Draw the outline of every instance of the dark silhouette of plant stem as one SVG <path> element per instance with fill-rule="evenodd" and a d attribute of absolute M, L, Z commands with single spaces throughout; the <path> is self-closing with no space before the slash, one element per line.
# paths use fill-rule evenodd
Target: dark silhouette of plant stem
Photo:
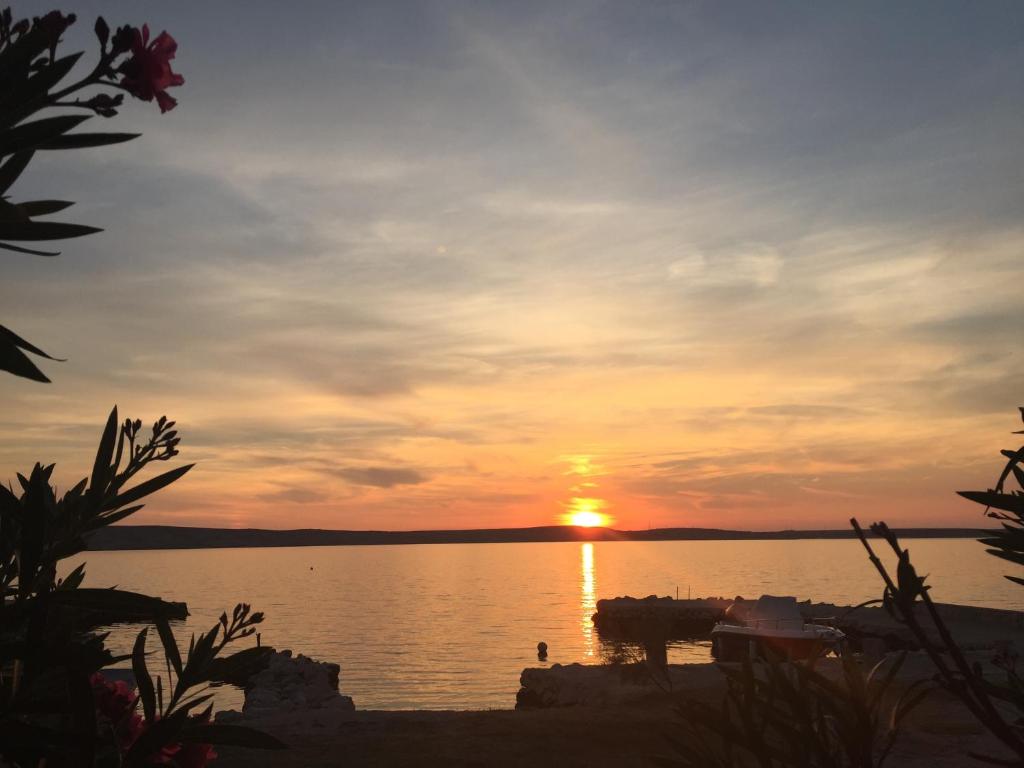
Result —
<path fill-rule="evenodd" d="M 1024 735 L 1019 728 L 1008 723 L 995 705 L 993 698 L 1014 700 L 1019 697 L 1009 696 L 1010 690 L 1001 692 L 982 677 L 979 669 L 968 661 L 955 641 L 928 594 L 930 588 L 924 584 L 924 578 L 918 576 L 910 560 L 908 550 L 902 548 L 898 540 L 885 523 L 876 523 L 870 526 L 872 532 L 886 541 L 898 557 L 897 578 L 895 583 L 882 561 L 875 555 L 864 531 L 853 517 L 850 522 L 885 584 L 883 603 L 892 616 L 907 627 L 938 670 L 939 678 L 944 687 L 960 700 L 985 727 L 1021 759 L 1016 762 L 1003 762 L 994 764 L 1017 765 L 1024 763 Z M 924 607 L 931 625 L 938 634 L 940 642 L 936 644 L 915 610 L 918 599 Z M 946 660 L 946 654 L 953 661 L 952 667 Z"/>

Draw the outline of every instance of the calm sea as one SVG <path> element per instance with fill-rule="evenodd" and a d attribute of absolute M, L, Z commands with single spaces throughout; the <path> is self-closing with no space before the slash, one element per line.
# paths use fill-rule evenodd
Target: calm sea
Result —
<path fill-rule="evenodd" d="M 857 540 L 841 541 L 720 541 L 481 544 L 102 552 L 87 553 L 87 586 L 117 586 L 188 603 L 192 616 L 174 627 L 185 649 L 189 633 L 211 627 L 222 610 L 244 600 L 268 615 L 261 632 L 263 643 L 341 664 L 341 691 L 353 697 L 359 709 L 465 709 L 513 707 L 521 669 L 537 665 L 536 644 L 543 639 L 549 646 L 548 663 L 600 663 L 612 650 L 599 640 L 590 621 L 597 599 L 625 595 L 758 596 L 763 593 L 795 595 L 802 599 L 850 604 L 880 596 L 880 582 Z M 1013 567 L 985 554 L 982 546 L 971 540 L 915 540 L 907 542 L 920 573 L 927 573 L 937 601 L 1020 609 L 1024 590 L 1001 577 Z M 707 644 L 678 644 L 670 649 L 670 662 L 703 661 L 710 657 Z M 111 640 L 119 649 L 128 650 L 137 628 L 114 628 Z M 239 692 L 221 692 L 223 706 L 240 703 Z"/>

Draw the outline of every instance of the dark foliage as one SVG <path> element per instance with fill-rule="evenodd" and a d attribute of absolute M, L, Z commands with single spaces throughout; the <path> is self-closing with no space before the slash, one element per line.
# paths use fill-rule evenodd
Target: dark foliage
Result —
<path fill-rule="evenodd" d="M 84 562 L 58 580 L 59 563 L 84 551 L 88 534 L 137 513 L 146 498 L 182 477 L 192 465 L 174 468 L 141 481 L 141 473 L 151 465 L 175 458 L 179 439 L 174 423 L 162 416 L 145 435 L 140 420 L 119 422 L 115 407 L 103 432 L 90 475 L 59 496 L 52 483 L 54 465 L 36 464 L 27 475 L 17 474 L 17 488 L 0 486 L 0 763 L 15 767 L 172 765 L 199 768 L 212 756 L 215 743 L 270 749 L 284 747 L 276 738 L 239 726 L 212 723 L 209 684 L 252 665 L 252 650 L 220 657 L 228 645 L 253 634 L 264 616 L 241 603 L 207 632 L 192 637 L 186 654 L 179 649 L 169 622 L 182 606 L 132 592 L 84 587 Z M 150 42 L 148 27 L 123 26 L 113 33 L 101 17 L 94 26 L 100 49 L 97 65 L 81 79 L 65 83 L 83 54 L 57 56 L 62 34 L 77 18 L 55 11 L 34 19 L 14 20 L 9 9 L 0 12 L 0 250 L 49 257 L 58 254 L 14 243 L 60 240 L 98 232 L 94 227 L 46 219 L 73 204 L 63 200 L 12 201 L 7 194 L 37 152 L 98 147 L 134 139 L 136 134 L 75 132 L 87 119 L 115 116 L 124 98 L 114 88 L 169 110 L 177 103 L 165 90 L 184 82 L 171 68 L 177 44 L 165 31 Z M 139 633 L 132 654 L 116 658 L 103 644 L 107 636 L 90 632 L 97 621 L 144 621 L 157 629 L 167 675 L 152 675 L 146 647 L 149 626 Z M 38 381 L 49 381 L 27 354 L 56 359 L 0 325 L 0 370 Z M 131 662 L 138 690 L 104 678 L 102 670 L 115 662 Z M 51 108 L 59 113 L 38 116 Z"/>
<path fill-rule="evenodd" d="M 0 249 L 21 254 L 56 256 L 59 252 L 16 244 L 75 238 L 101 231 L 91 226 L 47 219 L 73 205 L 71 201 L 54 199 L 13 202 L 8 193 L 37 152 L 98 147 L 135 139 L 139 134 L 104 132 L 74 132 L 94 116 L 113 117 L 123 102 L 123 94 L 111 95 L 110 89 L 122 90 L 146 101 L 156 97 L 163 111 L 174 106 L 164 89 L 184 82 L 170 70 L 169 59 L 174 57 L 175 41 L 164 33 L 151 44 L 145 45 L 148 32 L 124 25 L 112 37 L 104 19 L 98 18 L 95 29 L 100 46 L 99 59 L 91 71 L 79 80 L 66 82 L 83 53 L 58 56 L 62 35 L 77 17 L 54 11 L 33 19 L 14 20 L 10 8 L 0 11 Z M 40 382 L 50 381 L 26 353 L 56 360 L 6 327 L 0 326 L 0 370 Z M 59 114 L 39 116 L 55 109 Z"/>
<path fill-rule="evenodd" d="M 821 669 L 822 657 L 788 663 L 773 657 L 756 664 L 746 661 L 740 666 L 720 666 L 727 682 L 727 695 L 719 707 L 684 698 L 679 710 L 685 724 L 681 736 L 672 740 L 678 757 L 660 761 L 664 764 L 696 768 L 878 768 L 883 766 L 898 734 L 901 721 L 928 693 L 923 684 L 910 686 L 894 702 L 890 689 L 905 657 L 885 660 L 866 672 L 859 661 L 848 655 L 836 660 L 837 667 L 831 674 Z"/>
<path fill-rule="evenodd" d="M 266 748 L 284 746 L 269 736 L 239 727 L 210 724 L 207 685 L 224 671 L 242 663 L 252 654 L 243 650 L 238 661 L 217 658 L 229 644 L 251 635 L 264 616 L 242 603 L 205 633 L 193 638 L 185 655 L 179 650 L 168 620 L 171 607 L 160 599 L 114 589 L 83 588 L 86 567 L 82 563 L 61 580 L 57 578 L 59 561 L 83 552 L 87 533 L 120 520 L 141 509 L 145 498 L 180 478 L 192 467 L 187 464 L 138 482 L 144 469 L 177 456 L 179 439 L 173 423 L 162 416 L 145 435 L 140 420 L 119 422 L 115 407 L 102 434 L 91 474 L 59 497 L 50 482 L 54 467 L 37 464 L 28 475 L 18 474 L 19 493 L 0 485 L 0 689 L 0 756 L 13 765 L 35 766 L 45 759 L 47 765 L 143 765 L 159 754 L 171 764 L 188 743 L 223 743 Z M 140 632 L 131 657 L 114 657 L 104 646 L 105 635 L 96 636 L 83 631 L 81 616 L 99 609 L 109 619 L 146 620 L 156 628 L 165 655 L 166 677 L 150 675 L 146 652 L 147 627 Z M 130 660 L 137 680 L 138 698 L 118 708 L 115 723 L 96 706 L 106 689 L 97 673 L 111 664 Z"/>
<path fill-rule="evenodd" d="M 982 725 L 1001 742 L 1014 757 L 1007 758 L 973 754 L 975 758 L 987 764 L 1024 767 L 1024 683 L 1017 671 L 1015 655 L 1010 651 L 998 651 L 991 661 L 1004 672 L 1004 680 L 999 684 L 987 678 L 979 666 L 968 661 L 937 612 L 929 594 L 930 588 L 916 571 L 906 550 L 885 523 L 872 524 L 871 531 L 884 540 L 897 556 L 895 579 L 874 552 L 858 522 L 854 519 L 851 523 L 884 582 L 883 604 L 893 617 L 908 628 L 931 659 L 937 671 L 936 679 L 965 705 Z M 1021 467 L 1024 452 L 1023 448 L 1002 451 L 1007 461 L 994 487 L 985 491 L 959 492 L 965 498 L 984 505 L 988 516 L 1001 522 L 1002 528 L 980 542 L 989 547 L 986 552 L 1018 565 L 1024 565 L 1024 471 Z M 1024 578 L 1007 575 L 1015 583 L 1024 584 Z M 1007 710 L 1015 712 L 1017 717 L 1009 717 Z M 1018 487 L 1010 488 L 1011 477 Z"/>
<path fill-rule="evenodd" d="M 836 681 L 820 673 L 815 662 L 783 664 L 774 659 L 756 666 L 746 662 L 741 669 L 722 668 L 728 683 L 727 699 L 717 708 L 685 699 L 680 709 L 685 721 L 683 737 L 673 741 L 678 758 L 663 760 L 666 765 L 718 768 L 820 768 L 839 766 L 874 768 L 883 764 L 897 734 L 900 721 L 926 695 L 926 680 L 909 685 L 885 713 L 886 695 L 902 662 L 902 657 L 865 675 L 852 656 L 840 660 L 842 674 Z M 883 581 L 882 604 L 888 612 L 911 632 L 936 669 L 933 681 L 960 700 L 990 733 L 1004 745 L 1011 757 L 970 754 L 983 764 L 1024 767 L 1024 683 L 1016 668 L 1017 655 L 1010 649 L 998 649 L 991 662 L 1004 673 L 1001 683 L 986 677 L 980 666 L 968 660 L 937 612 L 924 577 L 920 576 L 895 533 L 882 521 L 869 528 L 891 548 L 898 561 L 893 575 L 881 561 L 856 518 L 850 523 Z M 959 494 L 986 507 L 985 514 L 1001 523 L 1000 529 L 979 541 L 988 547 L 987 552 L 1015 564 L 1024 566 L 1024 449 L 1001 451 L 1007 461 L 993 488 Z M 1013 582 L 1024 585 L 1023 577 L 1006 575 Z"/>
<path fill-rule="evenodd" d="M 1024 466 L 1024 446 L 1014 450 L 1005 450 L 1001 452 L 1007 461 L 994 487 L 985 491 L 960 491 L 961 496 L 985 506 L 987 516 L 1000 522 L 1001 528 L 988 537 L 981 539 L 981 543 L 989 547 L 989 553 L 1020 566 L 1024 566 Z M 1024 584 L 1024 578 L 1007 574 L 1006 578 L 1019 584 Z M 1021 416 L 1024 421 L 1024 408 L 1020 408 Z M 1011 483 L 1016 483 L 1016 488 L 1011 487 Z M 1024 434 L 1023 430 L 1013 434 Z"/>

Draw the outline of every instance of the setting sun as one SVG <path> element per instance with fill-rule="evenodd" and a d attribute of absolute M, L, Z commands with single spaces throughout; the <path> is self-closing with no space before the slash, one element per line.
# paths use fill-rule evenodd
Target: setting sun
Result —
<path fill-rule="evenodd" d="M 596 512 L 588 511 L 582 511 L 570 515 L 570 523 L 575 526 L 586 527 L 596 527 L 606 525 L 608 521 L 607 516 Z"/>
<path fill-rule="evenodd" d="M 599 511 L 607 506 L 607 502 L 599 498 L 590 498 L 574 497 L 567 506 L 567 512 L 563 517 L 564 524 L 583 527 L 597 527 L 609 525 L 612 521 L 610 517 Z"/>

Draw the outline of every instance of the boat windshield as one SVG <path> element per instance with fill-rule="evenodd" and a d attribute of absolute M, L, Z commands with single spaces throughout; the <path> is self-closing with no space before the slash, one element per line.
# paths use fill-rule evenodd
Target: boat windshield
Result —
<path fill-rule="evenodd" d="M 754 627 L 760 626 L 765 627 L 803 629 L 804 621 L 795 597 L 785 597 L 762 595 L 747 614 L 745 623 L 749 626 Z"/>

